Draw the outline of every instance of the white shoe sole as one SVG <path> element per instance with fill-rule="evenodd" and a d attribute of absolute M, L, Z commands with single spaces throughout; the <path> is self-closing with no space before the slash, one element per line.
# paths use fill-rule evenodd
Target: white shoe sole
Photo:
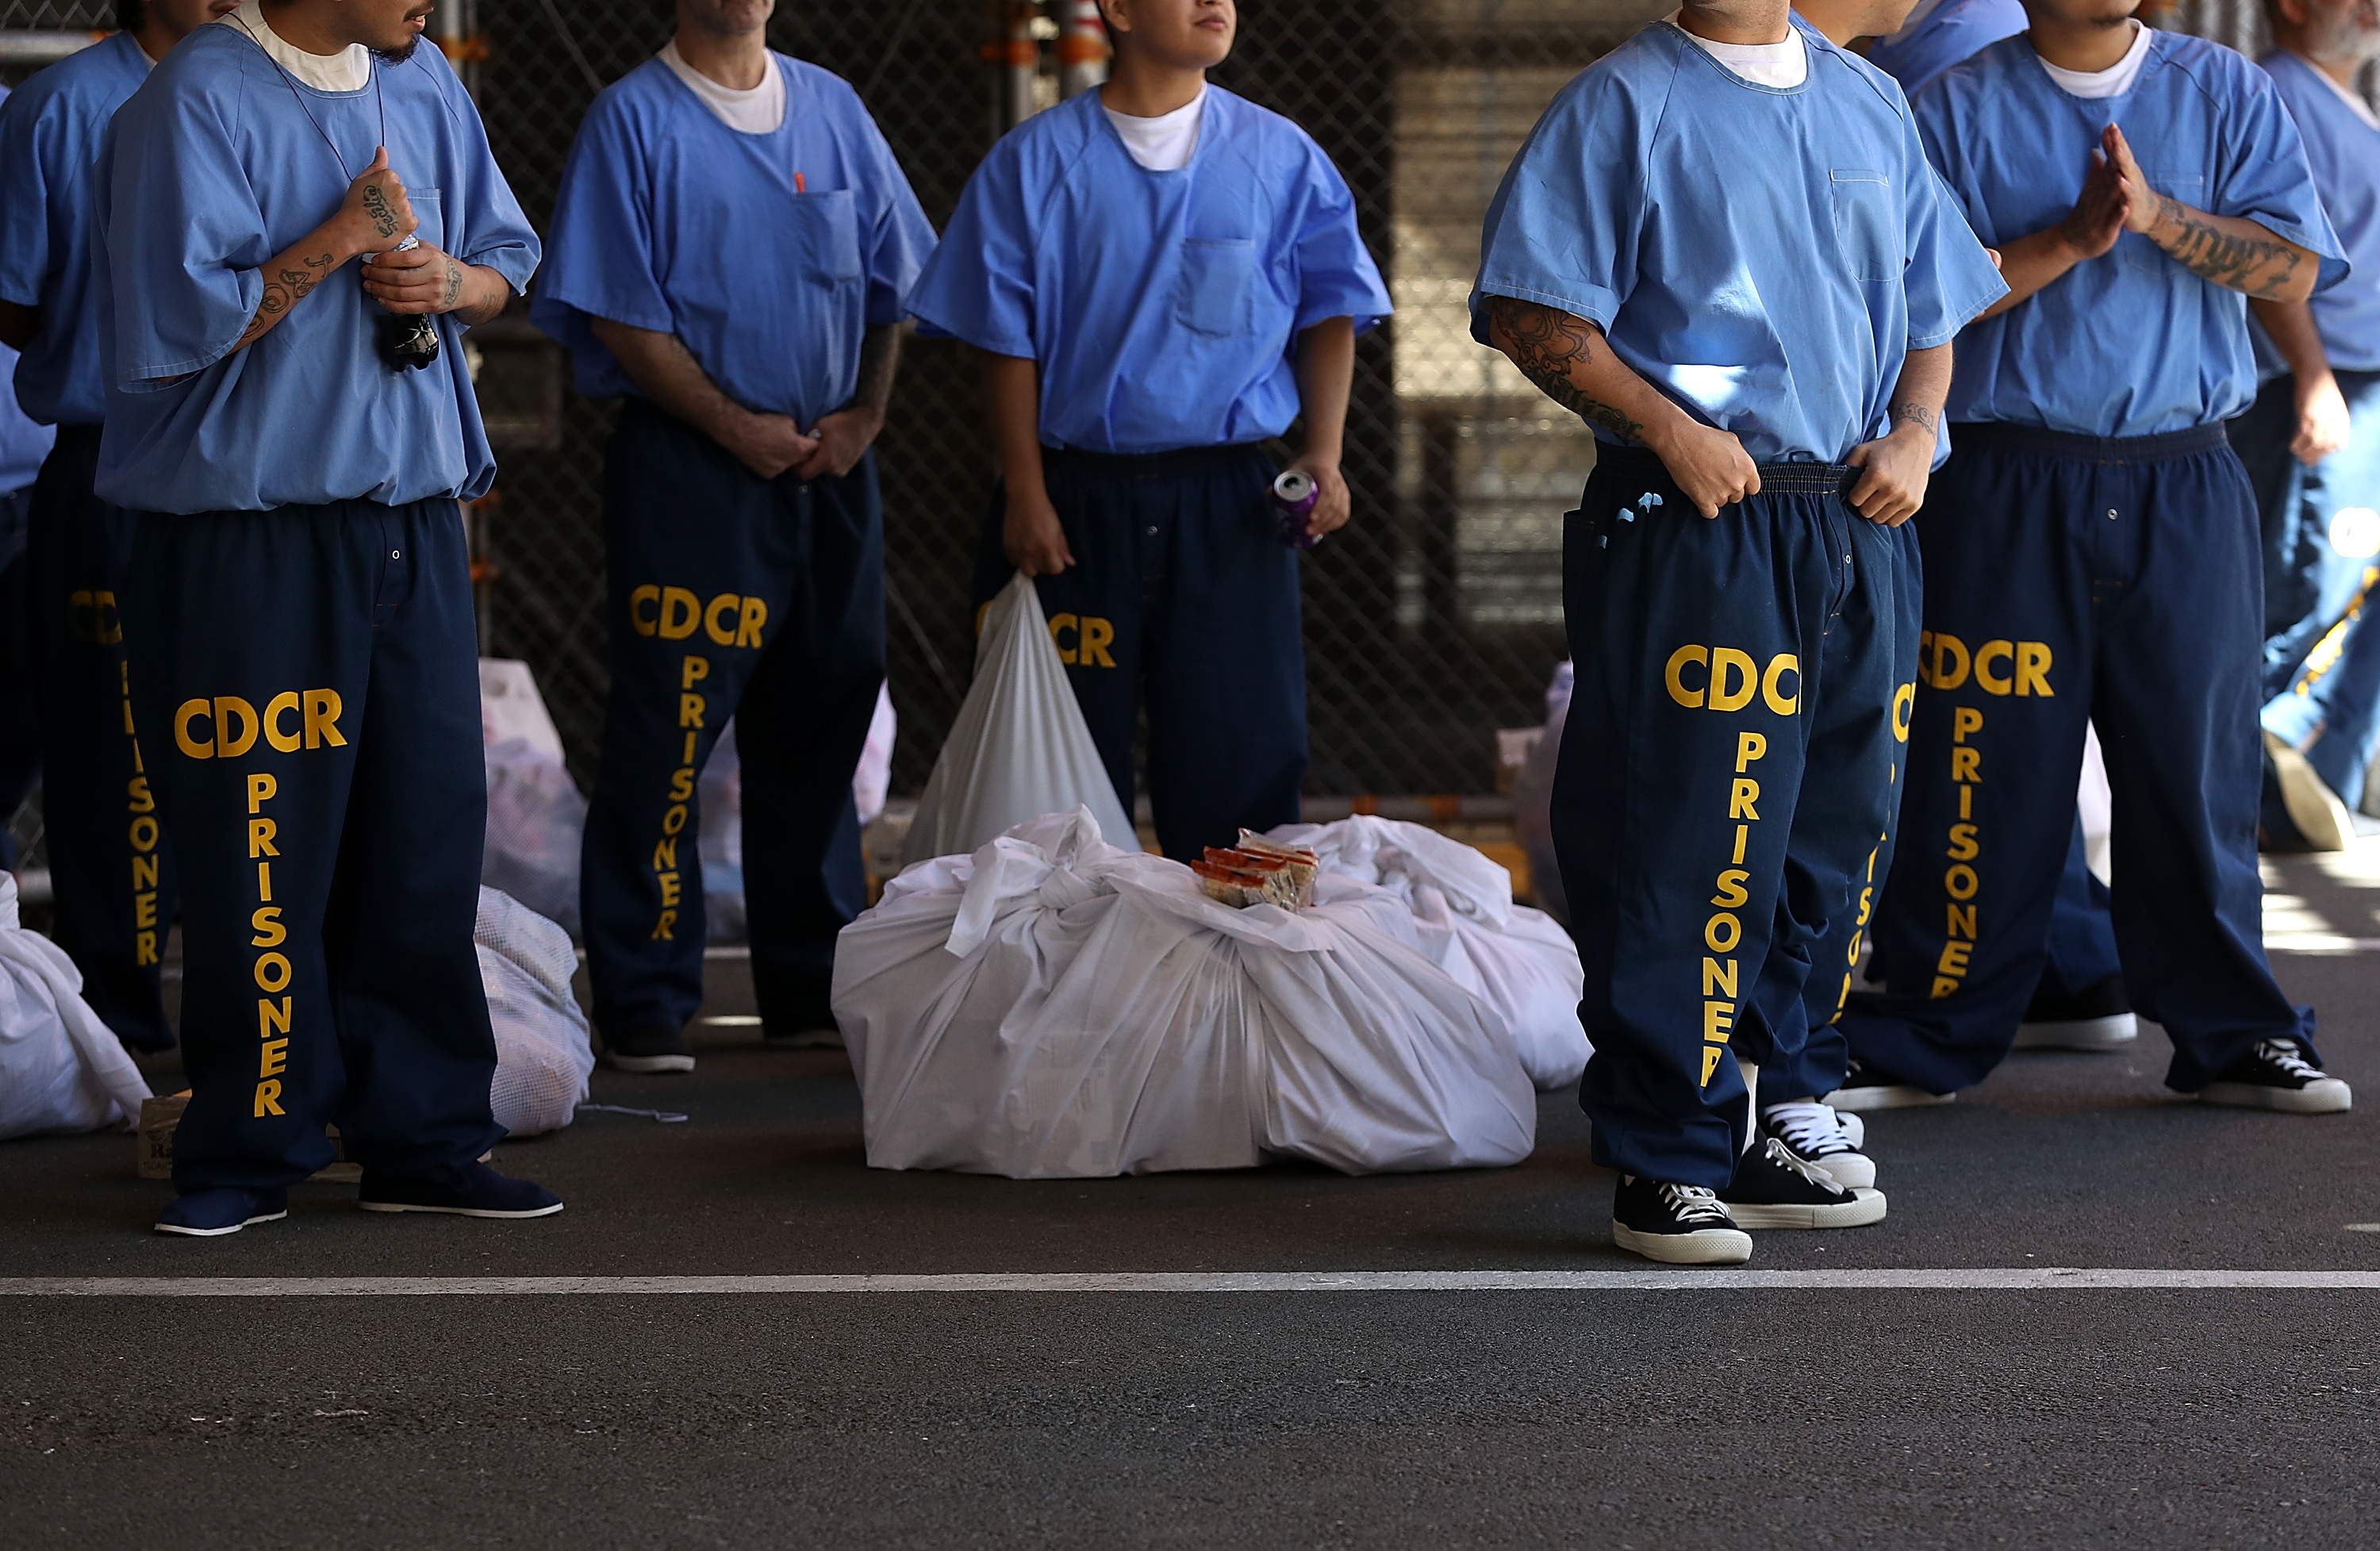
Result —
<path fill-rule="evenodd" d="M 1863 1227 L 1883 1220 L 1888 1213 L 1885 1194 L 1870 1188 L 1853 1191 L 1854 1200 L 1834 1205 L 1773 1205 L 1726 1203 L 1730 1216 L 1743 1229 L 1779 1230 L 1835 1229 Z"/>
<path fill-rule="evenodd" d="M 1876 1175 L 1876 1165 L 1872 1159 L 1857 1152 L 1806 1159 L 1812 1168 L 1825 1174 L 1844 1189 L 1857 1191 L 1874 1188 Z"/>
<path fill-rule="evenodd" d="M 1659 1263 L 1673 1265 L 1739 1265 L 1750 1260 L 1753 1242 L 1748 1233 L 1732 1230 L 1706 1230 L 1682 1234 L 1639 1233 L 1615 1218 L 1612 1222 L 1613 1240 L 1619 1247 Z"/>
<path fill-rule="evenodd" d="M 2352 817 L 2343 802 L 2313 768 L 2302 753 L 2274 733 L 2266 732 L 2265 742 L 2275 765 L 2284 806 L 2290 820 L 2309 845 L 2317 851 L 2338 852 L 2352 849 L 2356 838 Z"/>
<path fill-rule="evenodd" d="M 1858 1112 L 1906 1108 L 1931 1107 L 1954 1102 L 1955 1095 L 1936 1095 L 1916 1086 L 1904 1084 L 1879 1084 L 1836 1090 L 1820 1100 L 1840 1111 Z"/>
<path fill-rule="evenodd" d="M 2338 1078 L 2325 1078 L 2301 1088 L 2282 1088 L 2252 1084 L 2210 1082 L 2199 1092 L 2200 1102 L 2216 1106 L 2301 1114 L 2341 1113 L 2351 1109 L 2351 1087 Z"/>
<path fill-rule="evenodd" d="M 2096 1018 L 2022 1024 L 2010 1047 L 2014 1049 L 2041 1049 L 2083 1051 L 2102 1051 L 2121 1048 L 2138 1039 L 2137 1019 L 2133 1013 L 2127 1012 Z"/>
<path fill-rule="evenodd" d="M 627 1056 L 606 1053 L 604 1060 L 615 1069 L 625 1072 L 638 1074 L 689 1072 L 695 1069 L 695 1059 L 692 1055 Z"/>
<path fill-rule="evenodd" d="M 509 1220 L 547 1217 L 562 1212 L 565 1204 L 559 1201 L 550 1206 L 525 1211 L 515 1211 L 368 1201 L 357 1203 L 363 1211 L 385 1213 L 420 1213 L 460 1216 L 478 1218 Z"/>
<path fill-rule="evenodd" d="M 288 1214 L 285 1210 L 251 1217 L 240 1223 L 219 1228 L 200 1228 L 167 1224 L 161 1221 L 153 1225 L 155 1231 L 181 1236 L 200 1237 L 225 1236 L 238 1232 L 245 1227 L 285 1218 Z"/>

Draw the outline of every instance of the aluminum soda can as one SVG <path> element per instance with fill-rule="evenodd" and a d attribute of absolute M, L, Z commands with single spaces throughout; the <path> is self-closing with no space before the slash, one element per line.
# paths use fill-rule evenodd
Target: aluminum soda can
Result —
<path fill-rule="evenodd" d="M 1312 477 L 1302 470 L 1293 468 L 1280 473 L 1272 486 L 1272 496 L 1280 519 L 1282 542 L 1294 548 L 1310 551 L 1318 541 L 1318 537 L 1308 531 L 1308 520 L 1318 498 L 1318 486 Z"/>

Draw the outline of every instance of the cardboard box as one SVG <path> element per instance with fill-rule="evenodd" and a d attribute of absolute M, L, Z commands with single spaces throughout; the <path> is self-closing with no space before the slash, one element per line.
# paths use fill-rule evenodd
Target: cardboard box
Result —
<path fill-rule="evenodd" d="M 141 1179 L 171 1180 L 175 1136 L 190 1096 L 187 1090 L 173 1096 L 152 1097 L 143 1101 L 137 1133 L 138 1151 L 137 1172 Z M 309 1182 L 357 1183 L 361 1180 L 360 1166 L 345 1160 L 343 1145 L 336 1127 L 325 1128 L 338 1160 L 313 1175 Z"/>

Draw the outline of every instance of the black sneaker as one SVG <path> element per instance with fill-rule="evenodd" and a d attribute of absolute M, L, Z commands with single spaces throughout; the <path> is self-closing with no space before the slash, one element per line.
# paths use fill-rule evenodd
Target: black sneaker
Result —
<path fill-rule="evenodd" d="M 174 1235 L 201 1237 L 223 1236 L 238 1232 L 247 1226 L 283 1219 L 287 1214 L 287 1196 L 285 1188 L 249 1191 L 228 1186 L 181 1195 L 163 1209 L 154 1225 L 156 1231 Z"/>
<path fill-rule="evenodd" d="M 1856 1059 L 1850 1060 L 1847 1074 L 1841 1086 L 1819 1101 L 1839 1110 L 1862 1111 L 1946 1104 L 1953 1101 L 1956 1094 L 1936 1095 L 1921 1087 L 1901 1083 L 1870 1068 Z"/>
<path fill-rule="evenodd" d="M 562 1212 L 565 1204 L 559 1197 L 532 1181 L 503 1176 L 483 1163 L 472 1162 L 446 1179 L 433 1181 L 367 1174 L 358 1190 L 358 1206 L 367 1211 L 388 1213 L 427 1213 L 504 1219 L 540 1218 Z"/>
<path fill-rule="evenodd" d="M 1794 1155 L 1782 1140 L 1772 1136 L 1762 1141 L 1740 1158 L 1732 1183 L 1719 1197 L 1733 1220 L 1743 1228 L 1805 1229 L 1860 1227 L 1882 1220 L 1888 1212 L 1885 1195 L 1873 1189 L 1848 1190 Z"/>
<path fill-rule="evenodd" d="M 1752 1239 L 1739 1229 L 1715 1193 L 1704 1187 L 1672 1184 L 1623 1174 L 1616 1189 L 1611 1226 L 1617 1246 L 1659 1263 L 1678 1265 L 1740 1265 L 1751 1258 Z"/>
<path fill-rule="evenodd" d="M 2351 1089 L 2346 1082 L 2328 1075 L 2306 1060 L 2300 1046 L 2290 1039 L 2266 1039 L 2204 1084 L 2197 1094 L 2203 1102 L 2221 1106 L 2311 1114 L 2346 1112 L 2351 1108 Z"/>
<path fill-rule="evenodd" d="M 2124 1048 L 2137 1039 L 2137 1024 L 2119 974 L 2111 975 L 2070 998 L 2058 998 L 2036 989 L 2013 1042 L 2012 1048 L 2104 1051 Z"/>
<path fill-rule="evenodd" d="M 1761 1136 L 1778 1141 L 1803 1164 L 1815 1169 L 1846 1189 L 1872 1189 L 1876 1179 L 1875 1162 L 1864 1155 L 1832 1107 L 1810 1099 L 1763 1107 L 1760 1117 Z"/>
<path fill-rule="evenodd" d="M 604 1058 L 614 1069 L 633 1073 L 688 1072 L 695 1068 L 695 1057 L 682 1031 L 648 1028 L 640 1030 L 603 1031 Z"/>

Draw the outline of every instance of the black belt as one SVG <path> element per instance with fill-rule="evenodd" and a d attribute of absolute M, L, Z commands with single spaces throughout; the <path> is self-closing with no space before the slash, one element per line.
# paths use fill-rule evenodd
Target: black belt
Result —
<path fill-rule="evenodd" d="M 1845 494 L 1865 471 L 1851 466 L 1810 462 L 1757 465 L 1762 494 Z M 1598 444 L 1596 468 L 1629 479 L 1657 480 L 1676 489 L 1675 481 L 1659 457 L 1647 448 Z"/>

